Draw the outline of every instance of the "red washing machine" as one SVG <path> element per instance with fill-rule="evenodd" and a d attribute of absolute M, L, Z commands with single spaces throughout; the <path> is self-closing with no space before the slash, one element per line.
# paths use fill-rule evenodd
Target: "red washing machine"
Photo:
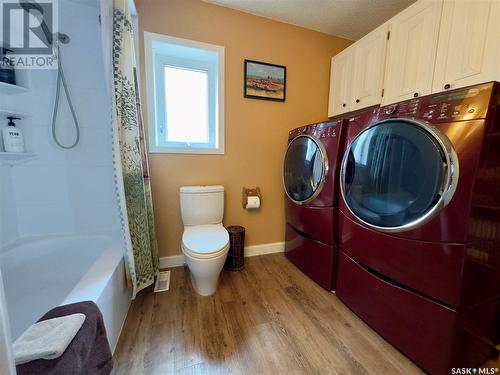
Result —
<path fill-rule="evenodd" d="M 336 220 L 339 196 L 338 185 L 338 162 L 342 156 L 345 127 L 345 120 L 334 120 L 300 127 L 289 132 L 288 145 L 284 160 L 283 171 L 283 184 L 287 196 L 285 205 L 286 213 L 286 231 L 285 256 L 303 272 L 322 287 L 328 290 L 334 289 L 336 261 L 337 256 L 336 247 L 337 239 Z"/>
<path fill-rule="evenodd" d="M 337 296 L 357 314 L 384 337 L 424 369 L 432 374 L 449 374 L 452 367 L 476 367 L 495 354 L 494 348 L 500 341 L 500 86 L 497 82 L 470 87 L 414 99 L 351 118 L 348 126 L 346 151 L 341 166 L 340 184 L 342 197 L 339 206 L 339 252 Z"/>

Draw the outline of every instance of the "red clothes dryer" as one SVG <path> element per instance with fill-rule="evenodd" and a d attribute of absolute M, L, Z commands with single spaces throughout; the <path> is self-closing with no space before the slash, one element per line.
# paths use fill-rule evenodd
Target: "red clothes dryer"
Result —
<path fill-rule="evenodd" d="M 471 367 L 480 365 L 494 353 L 493 348 L 499 342 L 500 270 L 500 92 L 498 83 L 489 83 L 401 102 L 353 117 L 349 120 L 346 151 L 342 162 L 340 181 L 342 198 L 339 205 L 339 255 L 337 295 L 357 314 L 389 341 L 429 373 L 449 374 L 452 367 Z"/>
<path fill-rule="evenodd" d="M 285 204 L 286 216 L 286 231 L 285 256 L 303 272 L 325 289 L 330 290 L 334 288 L 334 274 L 336 266 L 336 245 L 337 241 L 336 220 L 339 196 L 338 185 L 338 164 L 343 150 L 344 128 L 345 120 L 334 120 L 300 127 L 289 132 L 288 145 L 283 164 L 283 183 L 286 194 Z"/>

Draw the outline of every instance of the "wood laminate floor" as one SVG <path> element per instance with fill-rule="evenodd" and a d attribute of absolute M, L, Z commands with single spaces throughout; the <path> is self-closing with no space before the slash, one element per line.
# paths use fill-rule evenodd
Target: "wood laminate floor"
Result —
<path fill-rule="evenodd" d="M 245 259 L 245 269 L 240 272 L 223 271 L 216 295 L 208 297 L 197 296 L 191 285 L 188 268 L 172 268 L 170 288 L 168 292 L 154 293 L 150 290 L 141 292 L 132 303 L 115 355 L 115 374 L 290 374 L 422 374 L 420 369 L 379 336 L 355 315 L 333 294 L 323 290 L 287 261 L 282 253 Z"/>

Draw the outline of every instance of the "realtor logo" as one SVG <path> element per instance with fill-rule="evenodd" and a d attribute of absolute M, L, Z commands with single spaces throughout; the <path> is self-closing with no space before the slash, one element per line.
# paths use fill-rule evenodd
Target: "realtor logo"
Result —
<path fill-rule="evenodd" d="M 451 368 L 451 370 L 450 374 L 453 375 L 459 374 L 460 375 L 495 375 L 499 373 L 499 368 L 495 367 L 489 367 L 491 368 L 486 367 L 474 368 L 470 367 L 468 368 Z"/>
<path fill-rule="evenodd" d="M 0 36 L 0 40 L 3 44 L 0 49 L 3 64 L 9 64 L 15 68 L 52 68 L 57 65 L 53 55 L 54 53 L 54 38 L 57 38 L 57 0 L 0 0 L 0 15 L 1 19 Z"/>

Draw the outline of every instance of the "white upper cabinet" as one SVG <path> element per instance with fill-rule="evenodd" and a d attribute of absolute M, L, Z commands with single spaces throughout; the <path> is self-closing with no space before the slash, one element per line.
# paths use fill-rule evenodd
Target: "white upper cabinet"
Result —
<path fill-rule="evenodd" d="M 390 38 L 388 45 L 387 59 L 384 83 L 385 92 L 382 101 L 382 105 L 397 102 L 419 96 L 430 94 L 432 89 L 433 77 L 442 7 L 442 1 L 430 0 L 420 0 L 389 20 Z"/>
<path fill-rule="evenodd" d="M 337 55 L 333 57 L 331 62 L 330 83 L 328 113 L 328 117 L 336 116 L 338 114 L 347 112 L 351 110 L 352 92 L 352 77 L 354 52 L 352 48 L 348 48 Z"/>
<path fill-rule="evenodd" d="M 384 24 L 358 41 L 354 46 L 354 63 L 352 87 L 352 103 L 351 110 L 356 110 L 381 103 L 385 62 L 388 31 L 388 24 Z"/>
<path fill-rule="evenodd" d="M 387 40 L 388 25 L 384 24 L 367 35 L 332 58 L 331 68 L 329 106 L 328 117 L 333 116 L 373 105 L 380 104 L 381 98 L 386 50 Z"/>
<path fill-rule="evenodd" d="M 332 59 L 330 82 L 329 117 L 379 104 L 386 105 L 437 92 L 493 81 L 500 81 L 500 0 L 419 0 L 343 51 Z"/>
<path fill-rule="evenodd" d="M 478 83 L 499 79 L 499 72 L 498 55 L 500 48 L 500 0 L 484 0 L 472 2 L 461 0 L 445 0 L 444 4 L 434 76 L 433 87 L 433 92 L 437 92 L 472 85 Z"/>

